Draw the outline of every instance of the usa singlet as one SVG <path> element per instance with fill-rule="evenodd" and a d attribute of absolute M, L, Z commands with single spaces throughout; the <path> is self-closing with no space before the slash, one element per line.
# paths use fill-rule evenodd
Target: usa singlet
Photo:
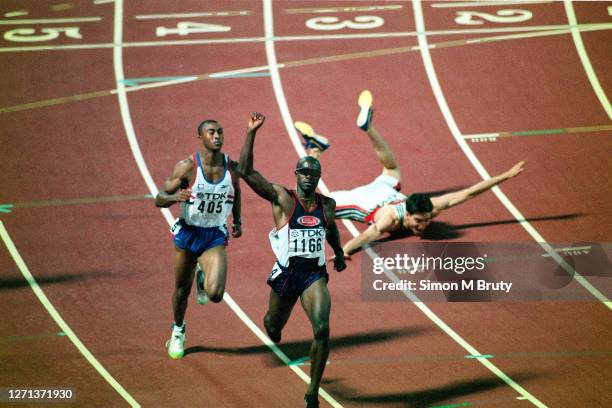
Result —
<path fill-rule="evenodd" d="M 274 228 L 269 235 L 269 239 L 278 264 L 285 268 L 289 267 L 295 269 L 324 267 L 326 262 L 325 253 L 325 243 L 327 223 L 324 212 L 322 199 L 320 195 L 316 193 L 317 201 L 317 206 L 312 212 L 308 212 L 302 204 L 294 191 L 290 191 L 295 201 L 293 212 L 288 222 L 279 229 Z"/>
<path fill-rule="evenodd" d="M 180 218 L 189 225 L 205 228 L 217 227 L 221 227 L 225 226 L 227 218 L 232 209 L 234 198 L 234 190 L 231 173 L 228 169 L 229 163 L 229 157 L 224 154 L 224 173 L 222 178 L 218 182 L 213 182 L 206 179 L 203 169 L 199 152 L 194 155 L 194 161 L 196 164 L 196 174 L 191 186 L 192 194 L 189 200 L 181 203 L 181 214 Z"/>

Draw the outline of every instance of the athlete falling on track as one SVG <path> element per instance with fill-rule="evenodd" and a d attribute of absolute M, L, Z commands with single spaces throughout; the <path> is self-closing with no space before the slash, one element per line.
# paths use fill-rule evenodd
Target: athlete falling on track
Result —
<path fill-rule="evenodd" d="M 400 193 L 400 169 L 393 153 L 385 141 L 372 124 L 373 109 L 372 104 L 372 94 L 366 90 L 361 93 L 358 100 L 360 110 L 356 125 L 366 132 L 383 167 L 382 174 L 369 184 L 351 190 L 335 191 L 329 194 L 336 202 L 335 218 L 343 218 L 371 224 L 366 230 L 346 243 L 343 248 L 345 256 L 348 260 L 351 254 L 363 246 L 383 237 L 385 233 L 391 233 L 405 230 L 418 236 L 423 234 L 433 218 L 445 210 L 465 202 L 488 190 L 502 182 L 514 177 L 523 171 L 524 161 L 519 162 L 506 172 L 477 183 L 466 189 L 434 197 L 421 193 L 414 193 L 409 196 Z M 312 127 L 306 123 L 298 121 L 294 125 L 305 141 L 305 147 L 309 156 L 318 159 L 329 146 L 329 141 L 324 137 L 315 133 Z"/>
<path fill-rule="evenodd" d="M 200 150 L 193 155 L 177 163 L 171 175 L 165 182 L 155 200 L 157 207 L 169 207 L 175 203 L 180 203 L 181 215 L 170 229 L 174 236 L 175 252 L 174 264 L 175 274 L 175 287 L 172 298 L 174 319 L 171 337 L 167 344 L 169 356 L 174 359 L 182 358 L 184 354 L 185 326 L 184 320 L 188 299 L 194 279 L 196 264 L 201 266 L 198 270 L 198 303 L 204 302 L 207 298 L 216 303 L 222 300 L 225 289 L 227 270 L 227 260 L 225 247 L 228 243 L 228 232 L 226 221 L 230 211 L 233 216 L 232 236 L 237 238 L 242 235 L 240 213 L 240 193 L 238 164 L 221 151 L 223 143 L 223 127 L 215 120 L 205 120 L 198 126 L 198 137 L 202 143 Z"/>
<path fill-rule="evenodd" d="M 295 304 L 299 298 L 312 326 L 314 338 L 310 351 L 311 365 L 310 373 L 311 381 L 305 396 L 306 406 L 310 408 L 318 407 L 318 393 L 320 383 L 329 352 L 329 320 L 331 301 L 327 285 L 328 277 L 325 254 L 325 240 L 334 250 L 334 267 L 338 272 L 346 268 L 344 257 L 334 216 L 335 204 L 334 200 L 315 192 L 321 173 L 320 162 L 312 157 L 305 157 L 298 160 L 295 171 L 297 186 L 295 191 L 276 184 L 272 184 L 253 168 L 253 147 L 256 133 L 265 120 L 264 116 L 255 112 L 248 123 L 247 136 L 241 151 L 239 170 L 243 179 L 259 196 L 271 202 L 275 228 L 269 233 L 269 239 L 277 260 L 267 281 L 271 287 L 268 310 L 264 319 L 264 326 L 270 338 L 275 342 L 280 342 L 281 332 L 288 320 Z"/>

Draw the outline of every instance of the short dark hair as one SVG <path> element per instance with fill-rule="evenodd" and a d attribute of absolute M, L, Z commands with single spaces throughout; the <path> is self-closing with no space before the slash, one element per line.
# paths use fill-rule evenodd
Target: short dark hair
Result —
<path fill-rule="evenodd" d="M 219 124 L 217 120 L 211 119 L 206 119 L 199 124 L 197 131 L 198 131 L 198 135 L 202 135 L 202 131 L 205 125 L 212 123 Z"/>
<path fill-rule="evenodd" d="M 297 160 L 296 166 L 296 170 L 297 170 L 304 167 L 309 167 L 304 165 L 306 162 L 311 163 L 312 167 L 313 166 L 320 171 L 321 170 L 321 166 L 319 160 L 313 157 L 309 156 L 305 156 Z"/>
<path fill-rule="evenodd" d="M 429 195 L 424 193 L 412 193 L 408 198 L 405 203 L 406 210 L 409 214 L 420 213 L 427 213 L 433 211 L 433 205 Z"/>

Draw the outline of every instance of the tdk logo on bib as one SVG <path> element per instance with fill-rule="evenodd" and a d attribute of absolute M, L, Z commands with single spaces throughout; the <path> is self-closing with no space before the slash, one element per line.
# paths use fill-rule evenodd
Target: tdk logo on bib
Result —
<path fill-rule="evenodd" d="M 297 219 L 297 222 L 302 225 L 307 227 L 311 227 L 316 226 L 320 224 L 320 220 L 316 217 L 315 217 L 307 215 L 301 217 Z"/>

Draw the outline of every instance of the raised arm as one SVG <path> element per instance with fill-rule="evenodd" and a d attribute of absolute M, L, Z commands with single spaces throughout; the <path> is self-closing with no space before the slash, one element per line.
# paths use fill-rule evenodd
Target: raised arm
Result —
<path fill-rule="evenodd" d="M 189 199 L 191 195 L 191 189 L 187 188 L 190 182 L 190 176 L 192 175 L 194 168 L 194 164 L 193 159 L 190 157 L 181 161 L 175 165 L 172 175 L 165 181 L 155 199 L 155 205 L 158 207 L 169 207 L 177 202 L 183 202 Z"/>
<path fill-rule="evenodd" d="M 332 248 L 334 252 L 334 268 L 339 272 L 345 269 L 346 265 L 344 257 L 344 252 L 341 246 L 339 232 L 335 220 L 335 210 L 336 204 L 334 200 L 325 196 L 324 207 L 327 224 L 326 240 Z"/>
<path fill-rule="evenodd" d="M 257 131 L 265 121 L 265 117 L 259 113 L 254 113 L 249 120 L 246 137 L 241 151 L 240 162 L 238 168 L 240 175 L 251 188 L 261 197 L 274 203 L 278 203 L 278 189 L 253 168 L 254 155 L 253 150 L 254 142 Z"/>
<path fill-rule="evenodd" d="M 472 186 L 462 190 L 431 198 L 433 206 L 433 216 L 436 216 L 441 211 L 452 207 L 467 201 L 501 183 L 514 177 L 523 171 L 523 169 L 525 162 L 521 161 L 505 172 L 498 175 L 482 181 Z"/>

